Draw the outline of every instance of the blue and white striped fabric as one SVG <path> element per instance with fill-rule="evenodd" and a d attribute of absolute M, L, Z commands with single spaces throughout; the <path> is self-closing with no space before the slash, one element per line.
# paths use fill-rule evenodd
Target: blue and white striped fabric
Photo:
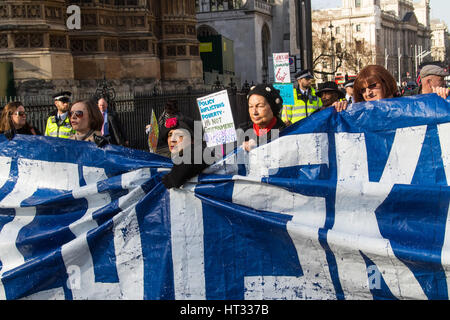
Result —
<path fill-rule="evenodd" d="M 247 154 L 241 150 L 209 168 L 180 189 L 165 190 L 160 178 L 171 166 L 170 159 L 117 146 L 100 149 L 90 143 L 45 137 L 17 136 L 10 142 L 0 135 L 0 299 L 448 299 L 450 278 L 450 223 L 449 218 L 450 182 L 450 104 L 433 94 L 351 105 L 348 111 L 337 114 L 329 108 L 287 128 L 278 139 Z"/>

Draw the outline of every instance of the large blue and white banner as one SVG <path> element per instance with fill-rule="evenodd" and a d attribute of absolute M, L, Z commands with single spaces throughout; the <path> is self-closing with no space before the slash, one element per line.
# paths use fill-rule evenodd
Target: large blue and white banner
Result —
<path fill-rule="evenodd" d="M 450 182 L 450 103 L 435 95 L 423 95 L 354 105 L 341 114 L 329 108 L 287 128 L 278 139 L 246 154 L 241 150 L 209 168 L 179 189 L 166 190 L 160 178 L 172 165 L 169 159 L 152 154 L 115 146 L 100 149 L 91 143 L 45 137 L 17 136 L 10 142 L 0 134 L 0 299 L 331 299 L 448 299 L 450 278 L 450 223 L 449 218 Z"/>

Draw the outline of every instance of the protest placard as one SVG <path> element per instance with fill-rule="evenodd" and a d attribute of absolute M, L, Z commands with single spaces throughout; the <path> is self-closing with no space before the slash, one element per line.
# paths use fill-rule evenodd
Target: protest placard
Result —
<path fill-rule="evenodd" d="M 158 123 L 153 109 L 152 111 L 151 122 L 146 128 L 146 132 L 148 135 L 148 141 L 149 151 L 153 153 L 156 153 L 158 140 L 159 132 Z"/>
<path fill-rule="evenodd" d="M 197 101 L 205 134 L 205 139 L 208 147 L 214 147 L 214 146 L 231 142 L 236 141 L 236 134 L 233 117 L 229 100 L 227 90 L 222 91 L 198 98 Z"/>
<path fill-rule="evenodd" d="M 277 83 L 291 83 L 290 74 L 289 53 L 273 53 L 273 57 L 274 77 L 274 82 Z"/>

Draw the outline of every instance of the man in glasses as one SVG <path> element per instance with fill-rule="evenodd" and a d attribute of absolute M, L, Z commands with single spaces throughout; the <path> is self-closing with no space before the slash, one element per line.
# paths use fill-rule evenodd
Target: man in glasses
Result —
<path fill-rule="evenodd" d="M 56 114 L 50 116 L 47 121 L 45 133 L 45 136 L 57 137 L 62 138 L 69 138 L 69 136 L 75 133 L 70 123 L 70 120 L 68 115 L 70 107 L 70 102 L 71 92 L 67 91 L 63 91 L 53 95 L 54 103 L 57 109 Z"/>

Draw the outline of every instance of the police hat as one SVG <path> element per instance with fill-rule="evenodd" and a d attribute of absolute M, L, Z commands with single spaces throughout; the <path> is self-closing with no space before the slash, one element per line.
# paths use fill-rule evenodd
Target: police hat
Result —
<path fill-rule="evenodd" d="M 295 76 L 296 80 L 298 80 L 304 78 L 308 79 L 312 79 L 314 78 L 312 74 L 309 70 L 305 70 L 298 72 Z"/>
<path fill-rule="evenodd" d="M 70 96 L 71 98 L 72 93 L 68 91 L 62 91 L 52 96 L 52 98 L 56 101 L 70 101 Z"/>
<path fill-rule="evenodd" d="M 351 87 L 355 86 L 354 85 L 354 80 L 349 80 L 344 83 L 344 88 Z"/>

